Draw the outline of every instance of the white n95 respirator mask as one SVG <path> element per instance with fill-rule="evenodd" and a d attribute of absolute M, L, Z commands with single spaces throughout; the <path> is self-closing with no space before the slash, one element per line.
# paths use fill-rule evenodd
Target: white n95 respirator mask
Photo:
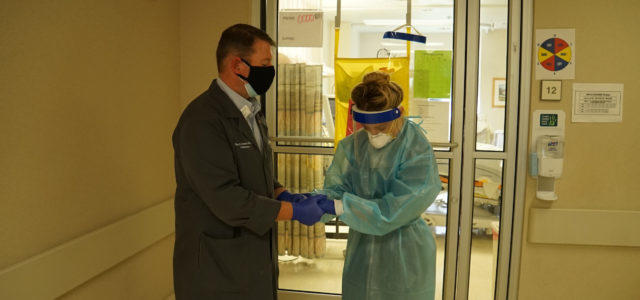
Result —
<path fill-rule="evenodd" d="M 379 149 L 383 147 L 389 143 L 393 139 L 392 136 L 386 133 L 371 134 L 370 132 L 367 132 L 370 144 L 371 144 L 374 148 Z"/>

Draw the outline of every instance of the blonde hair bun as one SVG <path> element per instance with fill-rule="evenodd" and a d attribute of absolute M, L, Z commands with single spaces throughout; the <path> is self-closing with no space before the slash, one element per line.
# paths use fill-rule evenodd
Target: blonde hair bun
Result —
<path fill-rule="evenodd" d="M 367 84 L 368 83 L 373 83 L 383 85 L 387 84 L 390 82 L 390 78 L 389 74 L 383 72 L 377 71 L 366 74 L 363 78 L 363 83 Z"/>
<path fill-rule="evenodd" d="M 393 108 L 400 106 L 403 98 L 403 92 L 401 87 L 396 83 L 391 81 L 390 74 L 378 71 L 377 71 L 366 74 L 363 78 L 362 83 L 355 86 L 351 93 L 351 98 L 359 109 L 367 111 L 375 111 Z"/>

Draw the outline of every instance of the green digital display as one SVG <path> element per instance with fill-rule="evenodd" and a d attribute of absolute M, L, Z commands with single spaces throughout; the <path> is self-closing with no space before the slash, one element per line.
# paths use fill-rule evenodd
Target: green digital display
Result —
<path fill-rule="evenodd" d="M 540 117 L 540 126 L 543 127 L 557 127 L 558 125 L 558 115 L 556 114 L 541 114 Z"/>

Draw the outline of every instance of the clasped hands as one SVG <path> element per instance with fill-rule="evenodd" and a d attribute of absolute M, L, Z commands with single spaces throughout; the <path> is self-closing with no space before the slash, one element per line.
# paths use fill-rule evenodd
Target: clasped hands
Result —
<path fill-rule="evenodd" d="M 293 213 L 292 220 L 297 220 L 305 225 L 312 225 L 319 221 L 324 213 L 336 215 L 334 200 L 328 199 L 326 195 L 319 194 L 313 195 L 309 193 L 301 194 L 292 194 L 285 190 L 278 195 L 277 199 L 283 201 L 290 202 L 293 209 Z"/>

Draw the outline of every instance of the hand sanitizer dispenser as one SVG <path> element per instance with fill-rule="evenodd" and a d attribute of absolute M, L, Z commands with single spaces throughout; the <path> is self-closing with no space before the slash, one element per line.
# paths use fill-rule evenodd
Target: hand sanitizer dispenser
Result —
<path fill-rule="evenodd" d="M 546 135 L 539 138 L 537 145 L 538 174 L 537 179 L 538 181 L 536 195 L 538 199 L 551 201 L 557 199 L 557 195 L 555 192 L 555 180 L 561 177 L 563 165 L 563 153 L 564 143 L 559 136 L 550 136 Z"/>
<path fill-rule="evenodd" d="M 555 182 L 562 174 L 564 150 L 564 127 L 565 113 L 561 110 L 536 110 L 533 115 L 533 122 L 530 152 L 530 175 L 538 180 L 537 185 L 536 197 L 542 200 L 553 201 L 558 199 L 555 189 Z"/>

